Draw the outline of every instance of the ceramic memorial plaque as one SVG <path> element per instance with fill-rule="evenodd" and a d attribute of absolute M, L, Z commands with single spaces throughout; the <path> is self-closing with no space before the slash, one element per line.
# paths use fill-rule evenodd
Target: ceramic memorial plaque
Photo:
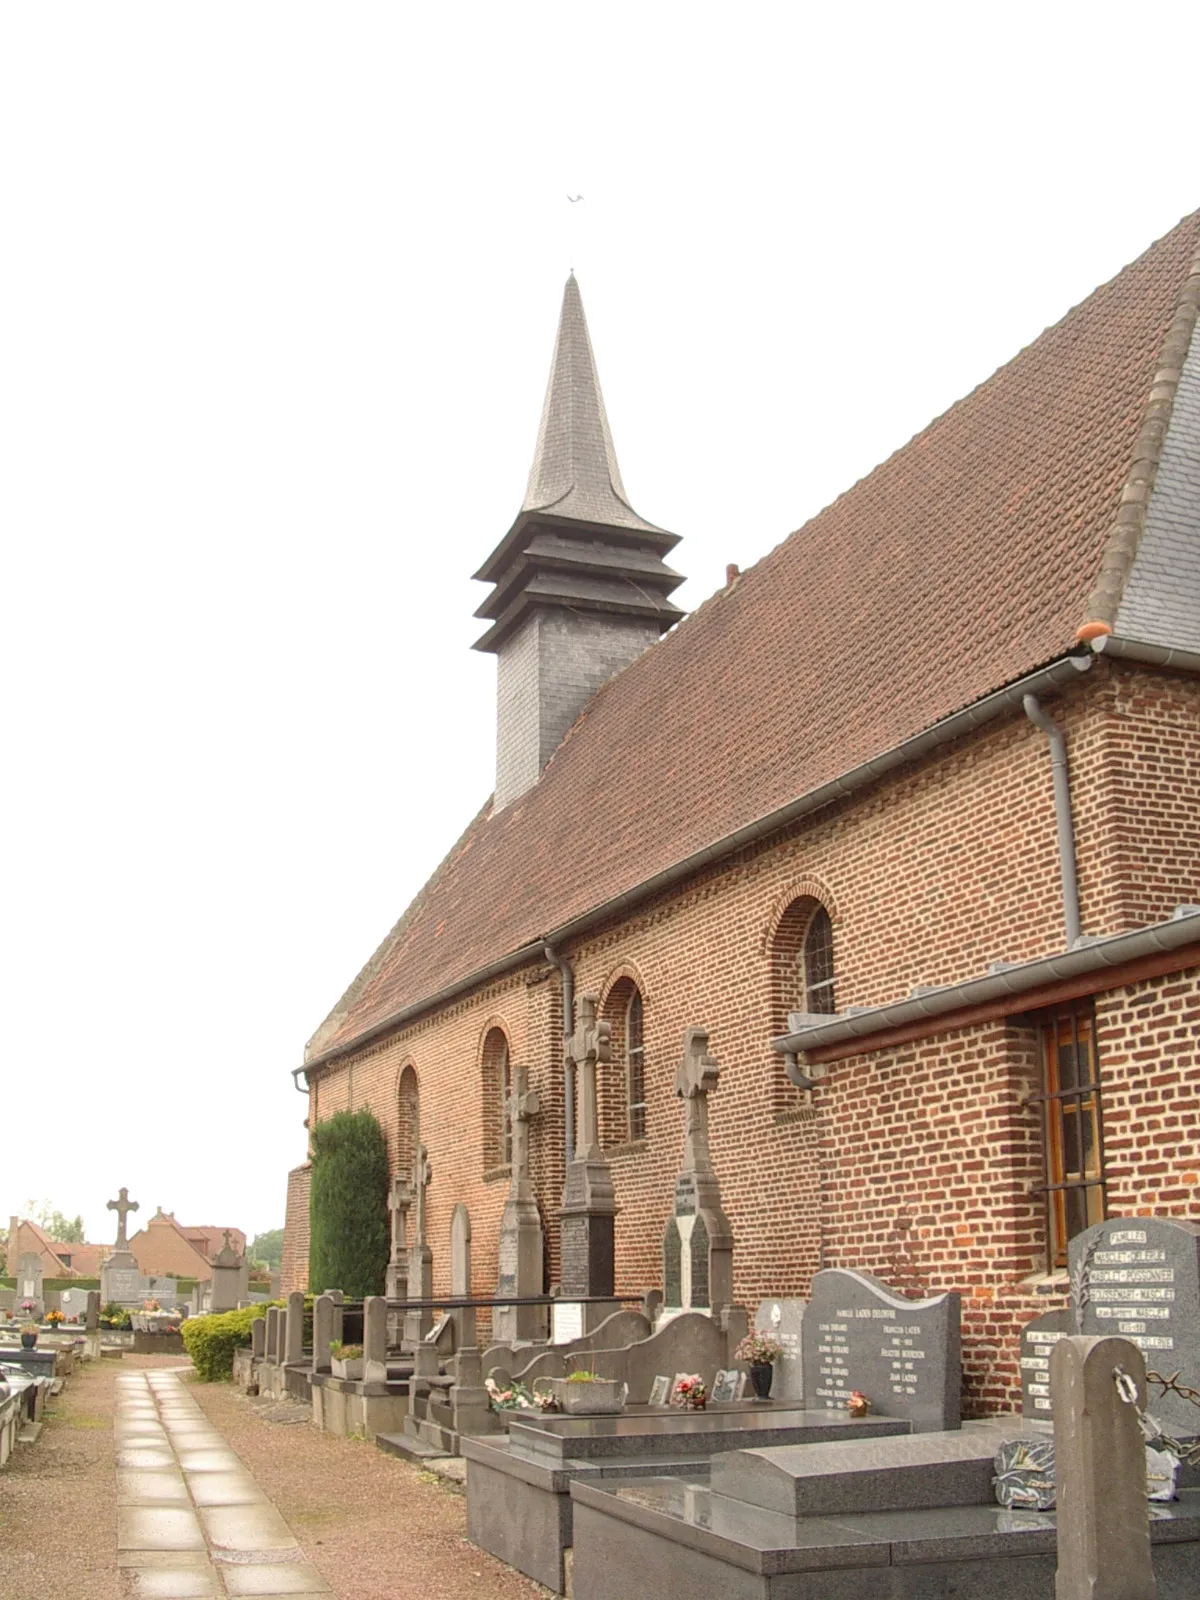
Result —
<path fill-rule="evenodd" d="M 1138 1217 L 1109 1219 L 1077 1235 L 1069 1244 L 1072 1309 L 1079 1334 L 1127 1337 L 1144 1355 L 1147 1368 L 1167 1377 L 1179 1373 L 1179 1384 L 1200 1389 L 1200 1223 L 1184 1219 Z M 1200 1436 L 1200 1411 L 1186 1399 L 1161 1392 L 1152 1380 L 1148 1385 L 1147 1409 L 1168 1433 L 1178 1438 Z"/>
<path fill-rule="evenodd" d="M 670 1396 L 671 1386 L 671 1379 L 666 1375 L 658 1375 L 654 1379 L 649 1398 L 649 1405 L 662 1406 L 667 1404 Z"/>
<path fill-rule="evenodd" d="M 813 1277 L 811 1298 L 802 1325 L 804 1400 L 809 1409 L 846 1409 L 852 1391 L 859 1390 L 869 1399 L 874 1416 L 909 1418 L 915 1433 L 959 1428 L 961 1416 L 960 1298 L 955 1292 L 922 1299 L 908 1299 L 895 1294 L 880 1281 L 868 1275 L 839 1268 L 821 1270 Z"/>

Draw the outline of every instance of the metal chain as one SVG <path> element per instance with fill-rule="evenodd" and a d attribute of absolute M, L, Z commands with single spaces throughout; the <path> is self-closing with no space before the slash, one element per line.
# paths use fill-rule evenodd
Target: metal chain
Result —
<path fill-rule="evenodd" d="M 1114 1381 L 1121 1400 L 1135 1408 L 1141 1429 L 1148 1444 L 1156 1444 L 1188 1465 L 1200 1465 L 1200 1437 L 1189 1445 L 1181 1442 L 1166 1434 L 1157 1420 L 1137 1404 L 1137 1384 L 1119 1364 L 1114 1369 Z M 1179 1383 L 1180 1371 L 1166 1378 L 1152 1370 L 1146 1372 L 1147 1384 L 1154 1383 L 1160 1389 L 1161 1395 L 1172 1394 L 1200 1408 L 1200 1390 Z"/>

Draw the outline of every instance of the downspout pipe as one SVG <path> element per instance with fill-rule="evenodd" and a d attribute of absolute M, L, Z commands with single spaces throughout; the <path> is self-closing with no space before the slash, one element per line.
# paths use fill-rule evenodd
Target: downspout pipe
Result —
<path fill-rule="evenodd" d="M 1035 694 L 1024 694 L 1023 707 L 1028 719 L 1047 736 L 1050 747 L 1066 942 L 1067 950 L 1075 949 L 1081 936 L 1080 914 L 1072 807 L 1070 792 L 1066 740 L 1062 730 L 1044 710 Z"/>
<path fill-rule="evenodd" d="M 566 1047 L 574 1033 L 575 1022 L 574 1009 L 574 973 L 569 961 L 559 955 L 550 943 L 546 941 L 541 949 L 546 961 L 560 972 L 562 987 L 562 1022 L 564 1046 L 564 1138 L 565 1160 L 568 1165 L 574 1157 L 575 1141 L 575 1078 L 574 1065 Z"/>
<path fill-rule="evenodd" d="M 300 1093 L 308 1096 L 311 1091 L 307 1082 L 303 1085 L 299 1082 L 299 1077 L 301 1073 L 306 1073 L 307 1068 L 304 1066 L 291 1070 L 294 1088 Z"/>

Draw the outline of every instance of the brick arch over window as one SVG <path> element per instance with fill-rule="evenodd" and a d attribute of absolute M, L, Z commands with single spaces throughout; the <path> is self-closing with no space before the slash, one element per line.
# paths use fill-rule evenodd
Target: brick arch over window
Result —
<path fill-rule="evenodd" d="M 510 1044 L 505 1028 L 498 1024 L 492 1024 L 485 1031 L 480 1060 L 483 1136 L 484 1168 L 489 1170 L 511 1165 L 511 1130 L 507 1103 L 512 1089 L 512 1068 Z"/>
<path fill-rule="evenodd" d="M 397 1085 L 396 1155 L 395 1169 L 400 1175 L 411 1172 L 414 1157 L 419 1125 L 419 1083 L 415 1068 L 410 1062 L 401 1071 Z"/>
<path fill-rule="evenodd" d="M 612 1063 L 602 1070 L 599 1098 L 601 1143 L 609 1148 L 645 1138 L 647 1131 L 647 1065 L 645 1045 L 645 989 L 632 974 L 625 972 L 610 985 L 600 1013 L 610 1023 L 612 1030 Z"/>

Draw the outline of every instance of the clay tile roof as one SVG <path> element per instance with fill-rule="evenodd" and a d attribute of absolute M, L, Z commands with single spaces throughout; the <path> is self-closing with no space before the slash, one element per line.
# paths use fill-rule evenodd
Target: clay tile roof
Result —
<path fill-rule="evenodd" d="M 1160 363 L 1200 244 L 1198 211 L 608 683 L 591 701 L 531 791 L 496 815 L 485 806 L 309 1045 L 309 1058 L 349 1041 L 730 834 L 1066 651 L 1093 613 L 1088 604 L 1122 531 L 1120 517 Z M 1125 580 L 1119 576 L 1105 602 L 1114 618 Z"/>

